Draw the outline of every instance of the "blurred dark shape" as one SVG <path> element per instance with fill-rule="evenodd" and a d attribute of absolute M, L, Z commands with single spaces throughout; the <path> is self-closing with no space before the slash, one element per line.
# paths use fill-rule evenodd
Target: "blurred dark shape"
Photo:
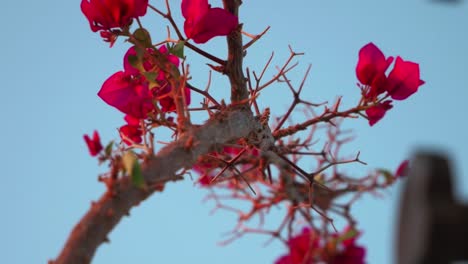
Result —
<path fill-rule="evenodd" d="M 463 1 L 461 0 L 430 0 L 431 3 L 442 4 L 459 4 Z"/>
<path fill-rule="evenodd" d="M 468 206 L 456 202 L 453 196 L 452 176 L 449 162 L 447 158 L 440 154 L 428 152 L 418 152 L 410 163 L 410 168 L 406 185 L 401 195 L 397 240 L 397 264 L 445 264 L 457 261 L 468 261 Z"/>

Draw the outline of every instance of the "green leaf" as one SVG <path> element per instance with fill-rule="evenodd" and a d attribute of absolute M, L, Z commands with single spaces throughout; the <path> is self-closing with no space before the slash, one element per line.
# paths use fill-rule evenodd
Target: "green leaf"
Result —
<path fill-rule="evenodd" d="M 154 72 L 144 72 L 143 74 L 147 80 L 147 81 L 151 82 L 155 82 L 156 78 L 157 78 L 157 74 Z"/>
<path fill-rule="evenodd" d="M 151 48 L 152 47 L 152 43 L 150 34 L 146 29 L 142 28 L 138 28 L 133 34 L 133 35 L 138 42 L 142 45 L 147 48 Z M 138 46 L 137 44 L 136 46 Z"/>
<path fill-rule="evenodd" d="M 393 183 L 395 179 L 395 175 L 394 177 L 393 173 L 386 169 L 380 169 L 376 170 L 384 177 L 386 183 L 389 184 Z"/>
<path fill-rule="evenodd" d="M 143 72 L 143 77 L 144 75 L 149 84 L 149 88 L 150 90 L 157 87 L 160 87 L 160 84 L 156 81 L 157 75 L 155 72 Z"/>
<path fill-rule="evenodd" d="M 131 176 L 132 183 L 137 187 L 140 188 L 144 188 L 145 186 L 145 182 L 142 173 L 141 167 L 137 159 L 134 162 L 132 171 Z"/>
<path fill-rule="evenodd" d="M 346 240 L 351 239 L 355 237 L 359 234 L 359 232 L 353 228 L 350 228 L 347 232 L 343 234 L 338 238 L 338 242 L 342 242 Z"/>
<path fill-rule="evenodd" d="M 178 43 L 171 48 L 169 49 L 170 53 L 180 58 L 184 58 L 184 51 L 185 41 L 179 41 Z"/>
<path fill-rule="evenodd" d="M 114 141 L 110 141 L 105 148 L 105 155 L 107 156 L 111 156 L 113 147 Z"/>
<path fill-rule="evenodd" d="M 127 58 L 127 59 L 131 66 L 133 66 L 135 68 L 140 69 L 141 67 L 141 61 L 138 56 L 133 55 L 129 55 Z"/>

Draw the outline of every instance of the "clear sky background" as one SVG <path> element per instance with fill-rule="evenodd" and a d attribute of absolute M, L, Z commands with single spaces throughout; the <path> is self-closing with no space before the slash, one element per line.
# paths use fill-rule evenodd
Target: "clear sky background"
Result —
<path fill-rule="evenodd" d="M 0 250 L 3 263 L 44 263 L 49 259 L 56 257 L 71 229 L 94 201 L 104 192 L 104 186 L 96 181 L 97 176 L 106 167 L 98 167 L 95 159 L 89 157 L 82 135 L 98 129 L 104 142 L 119 137 L 115 129 L 123 124 L 123 115 L 100 100 L 96 94 L 104 80 L 113 73 L 122 69 L 122 57 L 129 46 L 120 39 L 112 50 L 91 30 L 79 7 L 80 1 L 45 0 L 41 1 L 4 1 L 1 8 L 0 23 L 3 27 L 0 48 L 1 61 L 0 65 L 1 91 L 0 117 L 2 121 L 0 162 L 2 173 L 0 200 L 3 205 L 0 220 Z M 446 5 L 424 0 L 364 0 L 330 1 L 304 0 L 280 1 L 246 0 L 239 15 L 246 31 L 256 35 L 270 24 L 271 32 L 247 53 L 246 65 L 259 71 L 273 50 L 276 55 L 273 65 L 280 65 L 288 55 L 288 45 L 307 54 L 300 59 L 298 71 L 289 77 L 299 80 L 310 62 L 313 66 L 305 93 L 307 98 L 314 101 L 333 100 L 338 95 L 344 95 L 344 106 L 352 106 L 359 98 L 355 68 L 358 50 L 371 40 L 387 55 L 400 55 L 405 59 L 420 63 L 421 78 L 427 82 L 418 92 L 403 102 L 399 101 L 381 122 L 372 128 L 362 119 L 348 121 L 346 126 L 355 129 L 357 138 L 348 149 L 350 154 L 360 150 L 362 159 L 370 166 L 348 169 L 349 174 L 359 175 L 376 167 L 385 167 L 392 170 L 418 147 L 436 147 L 452 155 L 458 179 L 457 191 L 460 197 L 468 198 L 468 133 L 466 101 L 468 97 L 468 38 L 466 28 L 468 24 L 468 3 Z M 216 243 L 235 225 L 236 217 L 224 212 L 209 216 L 213 203 L 201 203 L 207 192 L 193 186 L 193 182 L 188 178 L 185 182 L 169 183 L 164 193 L 157 193 L 139 207 L 131 211 L 131 217 L 124 219 L 110 235 L 111 243 L 99 247 L 93 263 L 270 263 L 287 251 L 279 242 L 263 247 L 266 237 L 248 236 L 226 247 L 219 247 Z M 384 200 L 366 196 L 352 209 L 364 233 L 359 242 L 368 248 L 367 263 L 393 264 L 393 241 L 398 200 L 402 182 L 385 193 Z M 263 106 L 271 105 L 274 113 L 279 114 L 287 108 L 286 87 L 277 86 L 263 96 Z M 204 87 L 208 74 L 204 59 L 188 52 L 194 85 Z M 144 20 L 156 38 L 165 35 L 165 24 L 152 12 Z M 225 51 L 225 39 L 219 38 L 202 47 L 222 57 Z M 224 79 L 215 79 L 212 87 L 218 98 L 229 98 Z M 178 24 L 182 25 L 178 8 L 180 1 L 171 1 Z M 221 1 L 212 0 L 213 6 L 221 6 Z M 163 1 L 150 1 L 153 5 L 160 5 Z"/>

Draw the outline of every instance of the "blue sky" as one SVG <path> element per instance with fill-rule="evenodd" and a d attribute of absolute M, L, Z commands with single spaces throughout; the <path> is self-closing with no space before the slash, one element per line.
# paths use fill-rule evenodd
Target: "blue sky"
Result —
<path fill-rule="evenodd" d="M 106 167 L 98 167 L 95 160 L 89 157 L 81 135 L 98 129 L 104 142 L 117 138 L 116 128 L 123 124 L 122 114 L 102 102 L 96 95 L 102 83 L 108 76 L 122 68 L 122 57 L 129 45 L 119 40 L 111 50 L 91 29 L 79 8 L 80 1 L 45 0 L 41 1 L 5 1 L 0 18 L 2 29 L 0 76 L 3 82 L 0 116 L 4 123 L 0 136 L 2 147 L 0 154 L 3 181 L 0 199 L 3 203 L 3 212 L 0 220 L 2 257 L 5 263 L 42 263 L 58 254 L 70 230 L 89 207 L 103 192 L 105 188 L 95 179 Z M 252 69 L 260 70 L 273 50 L 276 55 L 273 65 L 280 65 L 288 55 L 288 45 L 306 54 L 300 60 L 298 71 L 289 77 L 299 80 L 310 62 L 312 70 L 305 93 L 307 98 L 316 101 L 335 99 L 337 95 L 343 95 L 344 106 L 352 106 L 359 97 L 354 69 L 359 49 L 372 40 L 384 53 L 420 63 L 421 77 L 426 83 L 417 94 L 404 101 L 399 101 L 381 122 L 370 128 L 364 119 L 348 121 L 346 126 L 355 130 L 357 138 L 348 148 L 351 154 L 360 149 L 362 159 L 369 163 L 367 167 L 349 167 L 348 173 L 359 175 L 376 167 L 396 168 L 399 162 L 420 147 L 436 148 L 449 153 L 454 160 L 458 183 L 456 188 L 460 197 L 468 198 L 468 152 L 466 115 L 468 42 L 466 31 L 468 7 L 466 3 L 446 5 L 420 0 L 375 1 L 370 0 L 336 1 L 296 0 L 287 5 L 285 1 L 245 1 L 239 17 L 246 31 L 255 35 L 270 25 L 271 31 L 249 51 L 245 63 Z M 277 242 L 264 247 L 265 237 L 250 236 L 223 248 L 216 245 L 236 222 L 235 217 L 226 213 L 209 214 L 214 204 L 201 202 L 206 192 L 195 187 L 188 177 L 186 181 L 168 185 L 163 193 L 154 195 L 130 214 L 110 235 L 111 243 L 100 247 L 93 263 L 271 263 L 286 250 Z M 364 233 L 359 242 L 368 248 L 367 263 L 392 264 L 394 232 L 400 184 L 386 192 L 383 200 L 366 196 L 352 209 Z M 262 107 L 271 106 L 274 113 L 280 114 L 287 106 L 282 93 L 287 88 L 279 86 L 264 94 Z M 203 87 L 209 74 L 204 59 L 188 53 L 194 84 Z M 165 24 L 152 12 L 144 20 L 155 38 L 165 36 Z M 223 58 L 225 49 L 225 39 L 219 38 L 202 47 Z M 219 98 L 229 98 L 224 78 L 215 78 L 212 89 Z M 172 1 L 179 26 L 182 22 L 177 8 L 179 1 Z M 222 1 L 211 1 L 214 6 L 220 6 Z M 149 1 L 158 6 L 161 1 Z"/>

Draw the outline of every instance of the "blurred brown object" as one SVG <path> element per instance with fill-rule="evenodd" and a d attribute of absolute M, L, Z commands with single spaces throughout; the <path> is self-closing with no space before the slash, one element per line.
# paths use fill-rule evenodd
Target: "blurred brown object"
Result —
<path fill-rule="evenodd" d="M 468 206 L 456 202 L 453 195 L 452 175 L 449 161 L 445 156 L 431 152 L 418 152 L 410 163 L 410 168 L 406 184 L 401 195 L 398 224 L 398 231 L 396 243 L 397 256 L 396 264 L 444 264 L 456 261 L 468 261 Z"/>
<path fill-rule="evenodd" d="M 430 0 L 430 2 L 440 4 L 459 4 L 463 1 L 459 0 Z"/>

